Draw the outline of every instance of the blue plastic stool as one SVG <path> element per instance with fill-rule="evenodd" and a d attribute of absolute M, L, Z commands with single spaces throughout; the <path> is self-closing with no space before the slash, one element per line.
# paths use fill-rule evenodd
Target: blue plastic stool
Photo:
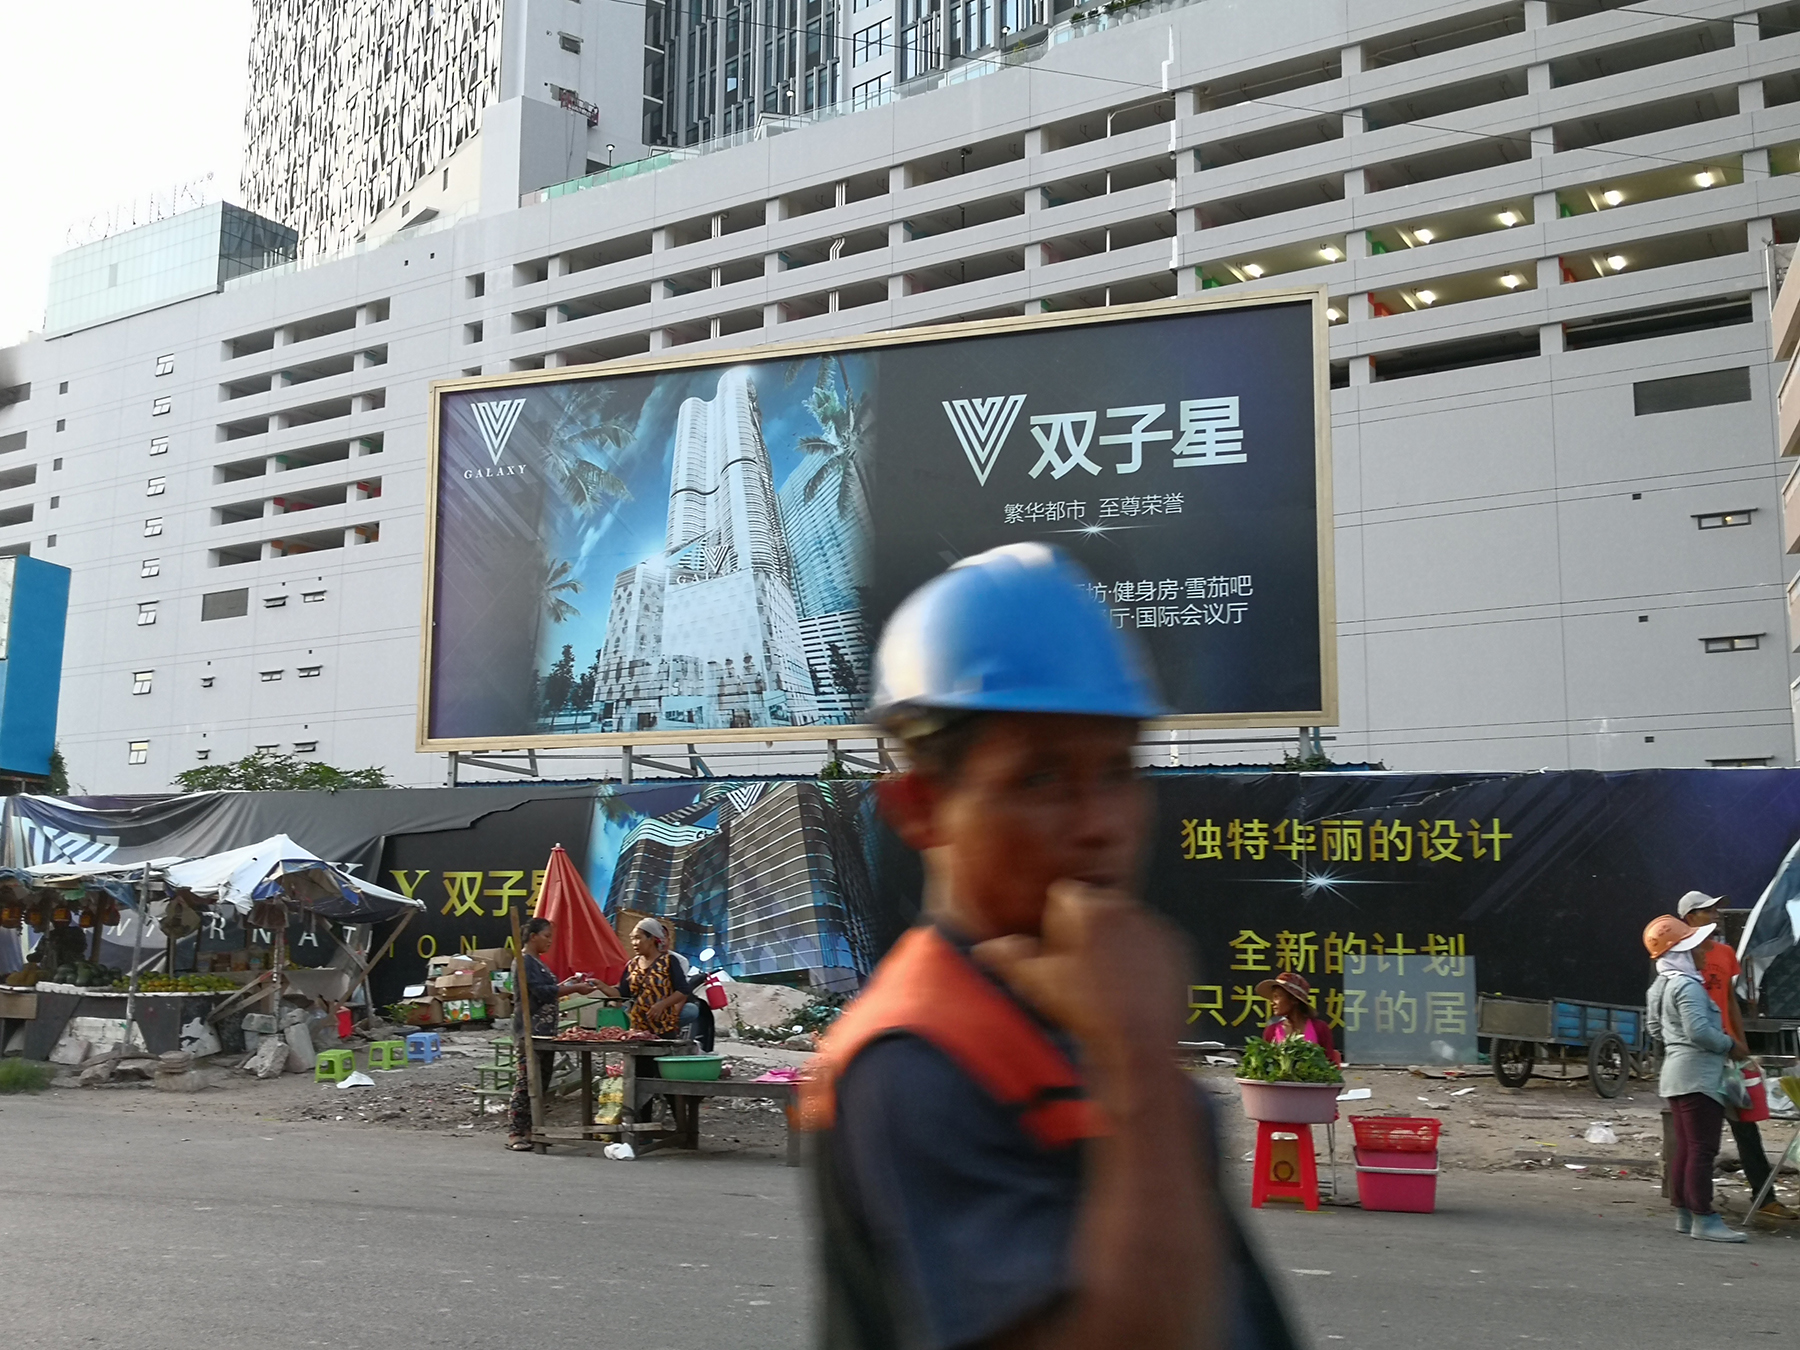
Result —
<path fill-rule="evenodd" d="M 407 1058 L 410 1061 L 428 1064 L 441 1058 L 441 1043 L 439 1034 L 435 1032 L 415 1032 L 406 1036 Z"/>

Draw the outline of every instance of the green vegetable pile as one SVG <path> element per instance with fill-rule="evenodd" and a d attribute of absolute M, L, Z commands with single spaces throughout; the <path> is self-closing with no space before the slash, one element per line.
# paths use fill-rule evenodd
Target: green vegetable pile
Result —
<path fill-rule="evenodd" d="M 1267 1082 L 1286 1082 L 1340 1084 L 1344 1081 L 1341 1072 L 1329 1062 L 1321 1046 L 1297 1036 L 1291 1036 L 1280 1042 L 1252 1040 L 1245 1047 L 1237 1072 L 1238 1078 Z"/>

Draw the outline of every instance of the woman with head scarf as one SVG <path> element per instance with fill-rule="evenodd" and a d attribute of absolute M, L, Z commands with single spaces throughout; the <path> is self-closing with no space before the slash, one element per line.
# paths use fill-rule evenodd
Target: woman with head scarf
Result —
<path fill-rule="evenodd" d="M 690 990 L 687 977 L 679 959 L 671 953 L 668 930 L 660 920 L 645 917 L 632 930 L 631 943 L 635 953 L 619 985 L 619 996 L 630 1000 L 628 1012 L 632 1029 L 650 1032 L 661 1038 L 675 1038 L 680 1032 Z"/>
<path fill-rule="evenodd" d="M 1329 1022 L 1317 1014 L 1314 996 L 1308 981 L 1296 972 L 1282 972 L 1273 979 L 1260 982 L 1255 992 L 1269 1003 L 1273 1017 L 1262 1033 L 1264 1041 L 1281 1042 L 1292 1036 L 1311 1041 L 1319 1045 L 1332 1065 L 1341 1065 L 1343 1059 L 1336 1050 Z"/>
<path fill-rule="evenodd" d="M 1733 1039 L 1724 1031 L 1718 1007 L 1708 995 L 1692 954 L 1712 934 L 1715 924 L 1694 928 L 1673 915 L 1663 915 L 1646 927 L 1642 940 L 1656 964 L 1657 976 L 1647 993 L 1647 1024 L 1651 1035 L 1665 1044 L 1658 1089 L 1671 1108 L 1675 1135 L 1674 1155 L 1669 1162 L 1669 1190 L 1676 1213 L 1676 1231 L 1702 1241 L 1745 1242 L 1746 1234 L 1728 1228 L 1712 1208 L 1712 1179 L 1726 1107 L 1747 1104 L 1741 1079 L 1731 1061 Z"/>

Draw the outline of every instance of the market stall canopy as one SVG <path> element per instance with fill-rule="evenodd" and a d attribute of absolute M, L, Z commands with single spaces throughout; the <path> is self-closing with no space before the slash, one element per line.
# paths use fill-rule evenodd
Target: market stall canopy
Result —
<path fill-rule="evenodd" d="M 247 914 L 256 901 L 287 898 L 308 907 L 324 918 L 363 923 L 379 922 L 424 909 L 423 903 L 357 877 L 337 865 L 323 860 L 282 833 L 250 846 L 176 864 L 166 871 L 170 891 L 186 891 L 203 901 L 229 904 Z"/>
<path fill-rule="evenodd" d="M 137 863 L 113 865 L 69 863 L 42 864 L 25 868 L 0 867 L 0 901 L 25 902 L 49 892 L 61 893 L 79 888 L 108 895 L 121 906 L 135 908 L 143 871 L 147 866 L 153 879 L 166 867 L 182 860 L 176 857 Z"/>
<path fill-rule="evenodd" d="M 557 844 L 551 853 L 534 916 L 551 920 L 555 926 L 552 946 L 543 961 L 561 981 L 579 973 L 592 974 L 605 984 L 614 985 L 621 979 L 630 955 L 602 913 L 564 849 Z"/>

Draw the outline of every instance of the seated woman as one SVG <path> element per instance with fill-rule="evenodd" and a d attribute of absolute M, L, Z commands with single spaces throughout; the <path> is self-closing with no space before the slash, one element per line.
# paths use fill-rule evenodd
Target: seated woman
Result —
<path fill-rule="evenodd" d="M 632 930 L 631 944 L 636 954 L 629 963 L 618 987 L 619 996 L 630 1000 L 628 1011 L 631 1029 L 649 1032 L 660 1038 L 675 1039 L 682 1030 L 683 1012 L 688 1002 L 689 983 L 681 962 L 671 954 L 668 930 L 658 919 L 644 918 Z"/>
<path fill-rule="evenodd" d="M 1342 1058 L 1336 1050 L 1329 1022 L 1316 1014 L 1313 993 L 1307 980 L 1297 973 L 1283 972 L 1273 979 L 1261 982 L 1255 990 L 1258 995 L 1269 1001 L 1274 1018 L 1263 1030 L 1263 1040 L 1279 1043 L 1292 1034 L 1318 1044 L 1334 1066 L 1341 1066 Z"/>

